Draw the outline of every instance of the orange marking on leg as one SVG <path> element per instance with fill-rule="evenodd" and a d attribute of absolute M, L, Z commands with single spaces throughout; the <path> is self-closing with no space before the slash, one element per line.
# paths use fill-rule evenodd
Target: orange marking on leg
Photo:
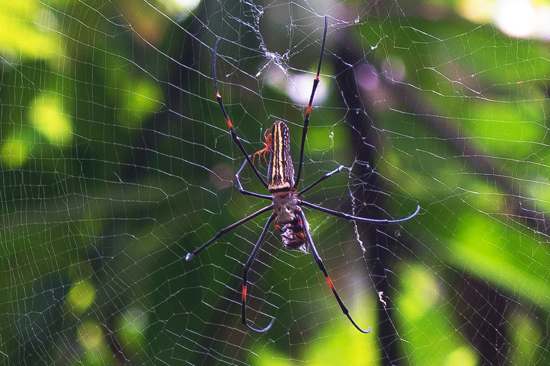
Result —
<path fill-rule="evenodd" d="M 331 289 L 332 290 L 334 291 L 335 289 L 333 284 L 330 278 L 328 277 L 326 277 L 326 279 Z"/>
<path fill-rule="evenodd" d="M 309 106 L 308 106 L 307 110 L 306 115 L 309 115 L 310 114 L 312 109 L 311 105 Z"/>
<path fill-rule="evenodd" d="M 245 285 L 243 285 L 242 294 L 242 300 L 245 301 L 247 292 L 247 286 Z"/>

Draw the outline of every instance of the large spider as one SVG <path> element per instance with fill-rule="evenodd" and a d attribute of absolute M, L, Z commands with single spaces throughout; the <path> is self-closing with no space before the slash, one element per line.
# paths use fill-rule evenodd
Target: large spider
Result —
<path fill-rule="evenodd" d="M 343 169 L 343 165 L 323 176 L 302 190 L 297 192 L 297 188 L 300 181 L 303 163 L 304 148 L 312 104 L 316 89 L 318 85 L 321 66 L 327 32 L 327 18 L 325 17 L 324 33 L 318 66 L 303 125 L 298 171 L 295 180 L 293 164 L 291 159 L 289 129 L 283 121 L 277 121 L 272 125 L 270 133 L 266 137 L 266 147 L 257 153 L 264 153 L 269 152 L 270 158 L 267 175 L 268 179 L 267 184 L 253 163 L 253 157 L 247 153 L 240 140 L 224 107 L 217 83 L 216 70 L 217 47 L 220 39 L 215 43 L 213 61 L 213 75 L 216 98 L 231 133 L 232 138 L 246 159 L 235 176 L 238 190 L 242 194 L 273 201 L 271 204 L 232 224 L 219 231 L 215 236 L 186 256 L 186 260 L 190 260 L 219 238 L 235 228 L 264 213 L 271 211 L 271 214 L 261 233 L 257 242 L 244 267 L 243 274 L 242 297 L 242 324 L 252 330 L 258 332 L 265 332 L 271 328 L 275 318 L 264 328 L 258 330 L 247 323 L 246 312 L 247 275 L 258 253 L 270 225 L 274 222 L 274 226 L 280 231 L 283 244 L 288 249 L 299 250 L 307 254 L 311 248 L 313 257 L 326 279 L 342 311 L 356 328 L 363 333 L 369 333 L 371 328 L 364 330 L 355 323 L 337 292 L 329 276 L 317 250 L 311 236 L 308 223 L 301 207 L 308 207 L 341 218 L 363 222 L 380 223 L 395 223 L 408 220 L 416 215 L 420 209 L 418 205 L 414 213 L 404 218 L 396 220 L 364 218 L 325 208 L 299 199 L 301 195 Z M 244 190 L 240 181 L 239 176 L 242 170 L 247 162 L 259 180 L 270 193 L 269 195 Z"/>

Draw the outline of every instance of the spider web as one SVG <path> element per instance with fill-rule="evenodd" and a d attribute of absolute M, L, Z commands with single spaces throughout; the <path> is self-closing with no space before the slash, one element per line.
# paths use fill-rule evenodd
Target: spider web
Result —
<path fill-rule="evenodd" d="M 118 364 L 267 365 L 311 364 L 412 365 L 548 365 L 549 360 L 550 267 L 548 209 L 550 148 L 547 134 L 549 7 L 525 0 L 481 1 L 275 1 L 260 3 L 249 1 L 68 1 L 0 0 L 1 114 L 2 222 L 0 356 L 6 364 L 44 365 L 57 364 L 114 365 Z M 304 195 L 308 202 L 363 217 L 396 219 L 408 216 L 420 205 L 419 215 L 400 224 L 378 225 L 351 222 L 304 208 L 316 246 L 339 293 L 355 321 L 373 332 L 361 335 L 345 318 L 311 255 L 283 249 L 279 235 L 271 227 L 249 275 L 248 319 L 256 327 L 265 327 L 274 316 L 274 327 L 262 335 L 248 330 L 241 324 L 241 273 L 269 215 L 263 215 L 229 232 L 191 261 L 184 257 L 225 227 L 270 203 L 238 192 L 233 177 L 245 158 L 233 142 L 215 99 L 212 75 L 213 46 L 218 38 L 218 81 L 228 114 L 249 154 L 262 149 L 264 134 L 276 119 L 288 123 L 296 162 L 302 125 L 320 52 L 325 15 L 329 25 L 320 86 L 315 99 L 306 144 L 301 188 L 343 164 L 346 168 Z M 267 194 L 248 166 L 240 176 L 246 190 Z M 267 174 L 263 158 L 254 160 L 262 174 Z"/>

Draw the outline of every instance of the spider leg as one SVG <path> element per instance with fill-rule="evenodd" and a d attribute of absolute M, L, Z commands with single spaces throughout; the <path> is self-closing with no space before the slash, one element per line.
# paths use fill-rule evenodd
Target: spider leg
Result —
<path fill-rule="evenodd" d="M 321 66 L 325 45 L 328 23 L 326 15 L 325 18 L 324 32 L 321 50 L 317 71 L 315 78 L 313 82 L 313 86 L 311 94 L 307 108 L 305 117 L 303 127 L 300 152 L 298 169 L 295 182 L 293 188 L 295 190 L 299 183 L 301 175 L 302 168 L 305 143 L 309 123 L 310 115 L 312 107 L 313 100 L 317 87 L 319 83 L 319 79 Z"/>
<path fill-rule="evenodd" d="M 370 327 L 366 330 L 364 330 L 357 325 L 350 315 L 348 310 L 339 296 L 330 278 L 311 237 L 305 215 L 301 209 L 299 209 L 298 213 L 303 223 L 303 227 L 306 235 L 306 239 L 309 243 L 314 259 L 318 265 L 323 274 L 335 297 L 344 315 L 346 315 L 349 320 L 360 332 L 365 333 L 369 333 L 372 328 Z"/>
<path fill-rule="evenodd" d="M 342 171 L 344 167 L 345 166 L 341 165 L 338 168 L 332 171 L 327 173 L 316 181 L 300 191 L 296 195 L 296 196 L 300 196 L 314 187 L 323 181 L 329 178 L 333 175 Z"/>
<path fill-rule="evenodd" d="M 245 160 L 235 176 L 235 178 L 239 192 L 244 195 L 247 195 L 259 198 L 272 200 L 273 198 L 272 196 L 268 195 L 263 195 L 258 193 L 245 190 L 243 188 L 239 177 L 241 172 L 248 162 Z"/>
<path fill-rule="evenodd" d="M 377 219 L 360 217 L 351 215 L 341 212 L 325 208 L 318 205 L 307 202 L 308 201 L 299 200 L 297 205 L 305 206 L 337 217 L 342 218 L 349 220 L 353 220 L 361 222 L 384 223 L 396 223 L 406 221 L 412 218 L 417 215 L 421 207 L 418 205 L 414 213 L 406 217 L 399 219 Z"/>
<path fill-rule="evenodd" d="M 221 230 L 212 238 L 198 248 L 191 252 L 186 255 L 186 260 L 188 261 L 192 259 L 203 250 L 206 248 L 216 240 L 230 231 L 244 223 L 258 216 L 263 213 L 273 209 L 273 205 L 269 205 L 242 219 L 226 227 Z"/>
<path fill-rule="evenodd" d="M 244 267 L 243 274 L 242 297 L 242 324 L 253 331 L 263 333 L 270 329 L 274 322 L 275 318 L 272 318 L 271 322 L 264 328 L 260 329 L 254 328 L 248 324 L 246 316 L 246 303 L 247 287 L 248 283 L 247 279 L 248 273 L 257 255 L 269 227 L 277 215 L 273 212 L 263 229 L 261 234 L 257 242 Z"/>
<path fill-rule="evenodd" d="M 265 188 L 267 189 L 268 185 L 254 165 L 250 157 L 246 151 L 240 140 L 224 107 L 221 95 L 218 88 L 216 68 L 217 50 L 218 44 L 221 38 L 218 38 L 216 42 L 214 47 L 213 66 L 213 74 L 214 84 L 216 95 L 216 99 L 221 109 L 227 124 L 230 130 L 231 135 L 234 141 L 240 150 L 258 178 Z"/>

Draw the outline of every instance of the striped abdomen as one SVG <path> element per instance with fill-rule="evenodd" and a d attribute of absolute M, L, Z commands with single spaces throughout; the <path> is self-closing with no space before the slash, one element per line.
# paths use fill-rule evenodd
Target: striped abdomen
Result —
<path fill-rule="evenodd" d="M 272 125 L 271 136 L 271 154 L 268 172 L 268 188 L 271 194 L 274 195 L 289 193 L 293 187 L 294 181 L 294 170 L 290 153 L 290 141 L 289 130 L 286 124 L 282 121 L 277 121 Z"/>

